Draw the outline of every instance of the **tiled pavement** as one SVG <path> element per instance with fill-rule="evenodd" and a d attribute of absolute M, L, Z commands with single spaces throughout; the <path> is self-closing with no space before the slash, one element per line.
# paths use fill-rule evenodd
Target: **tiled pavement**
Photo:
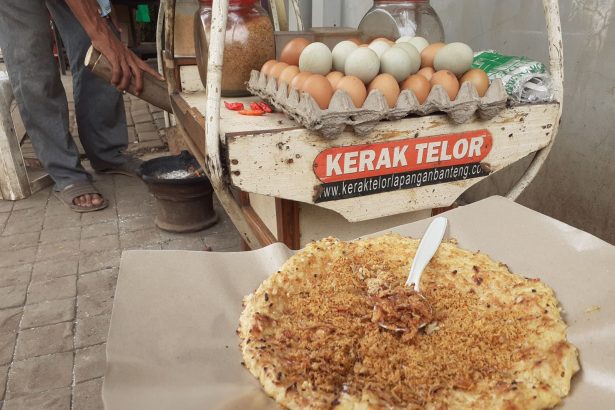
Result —
<path fill-rule="evenodd" d="M 0 200 L 0 410 L 33 409 L 56 410 L 97 410 L 103 408 L 100 394 L 105 362 L 105 346 L 119 265 L 122 251 L 132 249 L 171 249 L 229 251 L 241 249 L 239 236 L 223 210 L 215 203 L 221 221 L 211 228 L 195 234 L 170 234 L 157 229 L 154 223 L 155 201 L 140 180 L 126 176 L 97 176 L 96 184 L 110 203 L 109 208 L 99 212 L 84 214 L 74 213 L 56 199 L 48 188 L 25 200 L 14 202 Z M 130 145 L 128 150 L 134 154 L 166 155 L 163 112 L 128 94 L 125 98 Z M 73 135 L 77 135 L 74 119 L 70 77 L 63 77 L 69 100 L 71 128 Z M 24 147 L 24 156 L 28 157 L 28 147 Z"/>
<path fill-rule="evenodd" d="M 240 250 L 240 238 L 224 212 L 215 204 L 221 219 L 214 227 L 195 234 L 170 234 L 157 229 L 154 224 L 155 201 L 141 180 L 122 176 L 97 176 L 97 185 L 110 202 L 109 209 L 94 213 L 78 214 L 69 210 L 46 189 L 25 200 L 16 202 L 0 201 L 0 408 L 5 410 L 24 409 L 102 409 L 100 393 L 105 360 L 105 345 L 121 252 L 128 249 L 173 249 L 204 250 L 208 245 L 215 251 Z"/>

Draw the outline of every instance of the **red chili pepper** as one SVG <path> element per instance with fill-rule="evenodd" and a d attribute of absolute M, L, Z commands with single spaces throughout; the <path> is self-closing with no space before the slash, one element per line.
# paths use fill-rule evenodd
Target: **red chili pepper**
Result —
<path fill-rule="evenodd" d="M 224 103 L 225 107 L 229 110 L 235 111 L 239 111 L 244 110 L 244 104 L 240 102 L 234 103 L 230 103 L 226 101 L 224 101 Z"/>
<path fill-rule="evenodd" d="M 266 103 L 263 101 L 262 101 L 258 103 L 258 105 L 262 111 L 267 112 L 265 113 L 270 113 L 273 111 L 271 107 Z"/>
<path fill-rule="evenodd" d="M 260 110 L 243 110 L 239 111 L 239 114 L 249 116 L 261 116 L 265 114 L 264 111 Z"/>
<path fill-rule="evenodd" d="M 251 110 L 256 111 L 264 111 L 260 105 L 258 103 L 254 102 L 250 102 L 250 106 Z"/>

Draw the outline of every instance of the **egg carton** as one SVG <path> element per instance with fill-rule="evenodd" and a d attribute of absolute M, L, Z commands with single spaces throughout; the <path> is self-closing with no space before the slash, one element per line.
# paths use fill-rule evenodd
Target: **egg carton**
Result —
<path fill-rule="evenodd" d="M 278 86 L 276 78 L 270 78 L 258 71 L 253 70 L 247 88 L 253 94 L 270 101 L 275 108 L 282 111 L 291 118 L 307 129 L 317 131 L 327 138 L 334 138 L 340 135 L 347 126 L 351 126 L 357 135 L 365 135 L 372 131 L 381 120 L 398 120 L 411 115 L 423 116 L 438 112 L 445 112 L 453 122 L 460 124 L 471 120 L 476 112 L 481 119 L 491 119 L 506 107 L 508 96 L 501 80 L 497 79 L 492 82 L 484 97 L 479 97 L 476 88 L 469 82 L 462 84 L 455 100 L 451 101 L 443 86 L 437 85 L 432 88 L 425 102 L 421 105 L 412 91 L 408 90 L 402 91 L 394 108 L 390 108 L 383 94 L 378 89 L 370 92 L 362 107 L 356 108 L 348 94 L 342 90 L 336 91 L 332 98 L 328 109 L 321 109 L 310 94 L 292 89 L 288 92 L 288 86 L 284 83 Z"/>

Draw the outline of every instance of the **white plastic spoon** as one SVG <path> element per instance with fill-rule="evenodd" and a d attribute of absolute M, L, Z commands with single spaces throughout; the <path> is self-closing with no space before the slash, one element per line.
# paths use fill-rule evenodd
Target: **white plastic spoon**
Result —
<path fill-rule="evenodd" d="M 429 225 L 420 243 L 414 259 L 411 266 L 409 275 L 405 286 L 410 286 L 414 283 L 414 289 L 417 293 L 420 292 L 420 279 L 424 270 L 434 255 L 442 241 L 447 227 L 448 220 L 444 217 L 437 217 Z"/>

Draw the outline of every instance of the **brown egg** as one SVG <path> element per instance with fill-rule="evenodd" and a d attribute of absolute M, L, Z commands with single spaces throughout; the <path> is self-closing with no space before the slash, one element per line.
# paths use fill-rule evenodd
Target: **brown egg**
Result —
<path fill-rule="evenodd" d="M 421 75 L 415 74 L 408 77 L 401 85 L 401 90 L 411 90 L 414 94 L 420 104 L 423 104 L 427 98 L 431 89 L 431 85 L 429 81 Z"/>
<path fill-rule="evenodd" d="M 330 83 L 326 77 L 318 74 L 313 74 L 306 80 L 303 86 L 303 90 L 312 96 L 321 109 L 327 109 L 333 95 L 333 89 Z"/>
<path fill-rule="evenodd" d="M 343 73 L 336 71 L 334 71 L 330 73 L 325 77 L 330 81 L 332 87 L 335 89 L 338 82 L 344 77 Z"/>
<path fill-rule="evenodd" d="M 435 72 L 431 79 L 431 86 L 433 87 L 436 85 L 441 85 L 447 93 L 451 101 L 455 99 L 458 93 L 460 86 L 456 76 L 450 71 L 446 70 L 442 70 Z"/>
<path fill-rule="evenodd" d="M 351 41 L 358 45 L 361 45 L 363 43 L 361 39 L 357 37 L 352 37 L 354 38 L 349 38 L 348 41 Z"/>
<path fill-rule="evenodd" d="M 431 80 L 431 78 L 435 72 L 435 70 L 431 67 L 425 67 L 421 69 L 415 74 L 421 75 L 429 81 Z"/>
<path fill-rule="evenodd" d="M 460 81 L 460 85 L 466 82 L 471 82 L 476 89 L 479 96 L 483 97 L 487 91 L 490 83 L 487 74 L 481 69 L 475 68 L 467 71 L 462 77 Z"/>
<path fill-rule="evenodd" d="M 348 94 L 356 108 L 362 107 L 367 97 L 367 90 L 362 80 L 357 77 L 353 76 L 346 76 L 341 78 L 337 84 L 336 90 L 344 90 Z"/>
<path fill-rule="evenodd" d="M 440 42 L 431 44 L 424 49 L 421 53 L 421 67 L 433 67 L 433 62 L 436 54 L 441 48 L 446 45 L 443 43 Z"/>
<path fill-rule="evenodd" d="M 291 83 L 291 87 L 300 91 L 303 91 L 303 86 L 305 82 L 312 74 L 313 73 L 307 72 L 300 72 L 299 74 L 294 77 Z"/>
<path fill-rule="evenodd" d="M 360 44 L 359 47 L 369 47 L 369 44 Z"/>
<path fill-rule="evenodd" d="M 278 79 L 283 70 L 288 67 L 288 64 L 283 62 L 278 62 L 270 68 L 269 75 L 271 77 Z"/>
<path fill-rule="evenodd" d="M 388 105 L 392 108 L 396 105 L 400 92 L 400 88 L 398 83 L 392 75 L 384 73 L 379 75 L 373 79 L 368 88 L 368 92 L 378 89 L 382 93 L 387 101 Z"/>
<path fill-rule="evenodd" d="M 310 43 L 307 39 L 301 38 L 295 38 L 286 44 L 281 52 L 280 57 L 280 61 L 284 62 L 290 65 L 297 65 L 298 67 L 300 56 L 303 51 Z"/>
<path fill-rule="evenodd" d="M 295 76 L 299 75 L 299 69 L 298 67 L 293 65 L 289 65 L 281 72 L 278 78 L 278 87 L 283 83 L 290 85 Z"/>
<path fill-rule="evenodd" d="M 274 65 L 278 63 L 278 61 L 276 60 L 269 60 L 263 65 L 260 71 L 264 74 L 267 75 L 269 75 L 271 69 Z"/>

